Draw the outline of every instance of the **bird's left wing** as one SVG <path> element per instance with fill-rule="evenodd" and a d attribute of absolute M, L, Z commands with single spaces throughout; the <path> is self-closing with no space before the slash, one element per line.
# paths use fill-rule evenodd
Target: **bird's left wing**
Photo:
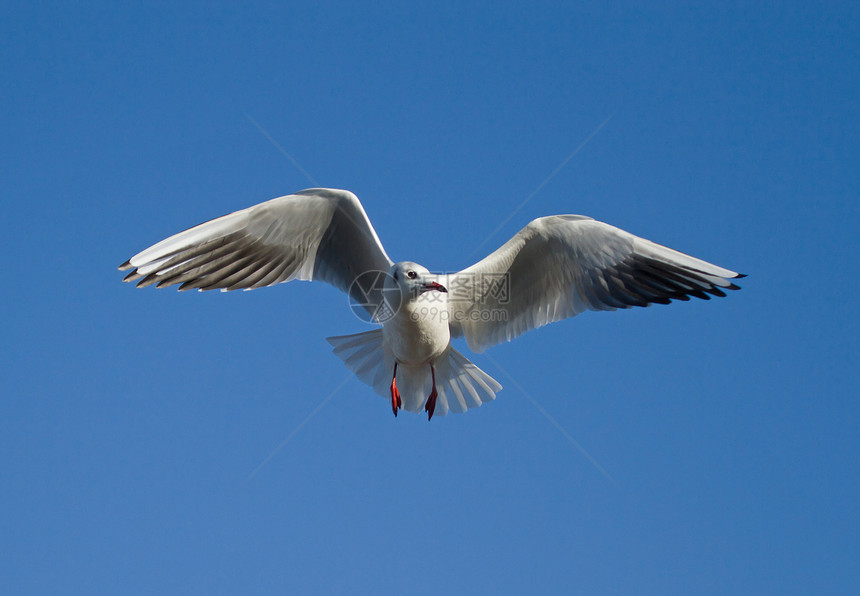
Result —
<path fill-rule="evenodd" d="M 710 295 L 725 296 L 724 290 L 735 290 L 739 287 L 727 280 L 742 275 L 657 244 L 588 217 L 573 215 L 559 215 L 535 219 L 496 251 L 474 265 L 458 273 L 447 276 L 449 324 L 453 336 L 465 336 L 471 350 L 479 352 L 493 345 L 516 337 L 529 330 L 576 315 L 586 310 L 611 310 L 696 298 L 709 299 Z"/>
<path fill-rule="evenodd" d="M 349 293 L 372 314 L 382 299 L 380 288 L 375 287 L 373 275 L 361 276 L 368 272 L 387 272 L 392 264 L 357 197 L 352 192 L 330 189 L 306 189 L 295 194 L 277 198 L 207 222 L 170 237 L 139 253 L 120 266 L 120 270 L 133 269 L 123 281 L 137 281 L 138 288 L 153 285 L 163 287 L 179 284 L 179 290 L 228 290 L 257 288 L 293 280 L 321 280 Z"/>

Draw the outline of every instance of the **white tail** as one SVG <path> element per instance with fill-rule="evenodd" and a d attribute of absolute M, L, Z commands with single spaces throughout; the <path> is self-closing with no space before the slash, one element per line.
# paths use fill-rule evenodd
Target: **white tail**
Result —
<path fill-rule="evenodd" d="M 437 390 L 438 394 L 434 416 L 442 416 L 448 413 L 460 413 L 494 399 L 502 387 L 498 382 L 472 363 L 451 346 L 434 363 Z M 386 399 L 390 399 L 390 388 L 395 360 L 393 353 L 384 344 L 381 329 L 351 335 L 330 337 L 326 340 L 334 347 L 333 351 L 359 379 L 373 388 L 375 392 Z M 414 367 L 399 363 L 397 371 L 397 383 L 404 409 L 416 413 L 422 411 L 432 387 L 430 367 L 426 365 Z"/>

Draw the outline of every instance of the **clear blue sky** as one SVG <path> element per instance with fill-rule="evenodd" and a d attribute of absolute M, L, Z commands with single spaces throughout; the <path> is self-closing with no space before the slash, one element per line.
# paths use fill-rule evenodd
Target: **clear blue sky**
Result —
<path fill-rule="evenodd" d="M 860 178 L 860 14 L 855 3 L 605 3 L 311 3 L 233 4 L 4 2 L 0 11 L 0 192 L 4 205 L 0 428 L 0 584 L 8 594 L 462 593 L 705 594 L 849 593 L 858 589 L 858 250 Z M 506 386 L 495 402 L 465 414 L 437 419 L 392 414 L 386 402 L 353 378 L 301 426 L 349 374 L 323 337 L 365 331 L 342 294 L 323 284 L 298 283 L 232 294 L 139 290 L 122 283 L 116 265 L 154 242 L 206 219 L 314 185 L 250 120 L 254 119 L 319 185 L 351 189 L 361 198 L 390 256 L 440 270 L 464 268 L 498 246 L 534 217 L 562 212 L 588 215 L 748 275 L 742 290 L 720 300 L 585 315 L 536 331 L 472 359 Z M 477 246 L 611 115 L 607 124 L 476 253 Z M 567 437 L 579 443 L 611 478 L 606 477 Z"/>

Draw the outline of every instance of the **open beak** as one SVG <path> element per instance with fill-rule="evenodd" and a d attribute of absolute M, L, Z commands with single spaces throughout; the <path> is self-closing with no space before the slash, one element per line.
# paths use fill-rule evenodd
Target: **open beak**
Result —
<path fill-rule="evenodd" d="M 446 288 L 442 285 L 436 282 L 428 282 L 423 285 L 423 291 L 438 291 L 444 293 L 448 292 Z"/>

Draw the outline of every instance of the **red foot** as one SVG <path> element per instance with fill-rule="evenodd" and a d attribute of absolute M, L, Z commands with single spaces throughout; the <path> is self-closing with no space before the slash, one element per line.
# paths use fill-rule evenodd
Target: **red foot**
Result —
<path fill-rule="evenodd" d="M 398 411 L 402 406 L 402 402 L 400 394 L 396 384 L 396 376 L 397 364 L 395 361 L 394 372 L 390 388 L 391 392 L 391 403 L 393 412 L 396 418 Z"/>
<path fill-rule="evenodd" d="M 430 394 L 425 405 L 425 410 L 428 414 L 428 421 L 432 419 L 433 414 L 435 410 L 437 396 L 438 396 L 435 379 L 435 369 L 431 364 L 432 389 Z"/>

